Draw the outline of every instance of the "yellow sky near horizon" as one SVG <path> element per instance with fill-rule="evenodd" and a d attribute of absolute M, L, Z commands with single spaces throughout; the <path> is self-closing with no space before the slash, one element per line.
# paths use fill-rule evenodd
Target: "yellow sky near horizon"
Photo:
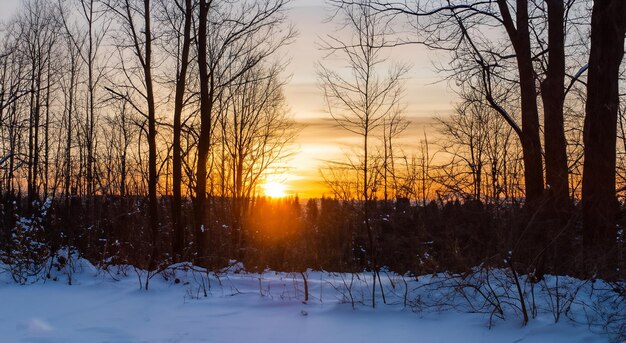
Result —
<path fill-rule="evenodd" d="M 294 120 L 299 124 L 301 131 L 293 147 L 294 153 L 287 163 L 290 167 L 285 180 L 287 194 L 298 194 L 301 198 L 318 197 L 330 194 L 324 185 L 320 170 L 328 160 L 342 160 L 346 153 L 351 153 L 359 141 L 359 137 L 337 127 L 325 108 L 323 95 L 318 85 L 315 65 L 325 57 L 325 52 L 319 50 L 319 41 L 329 34 L 336 34 L 337 24 L 326 21 L 329 11 L 322 0 L 295 0 L 290 4 L 289 17 L 298 32 L 298 36 L 293 44 L 282 51 L 291 62 L 286 71 L 291 78 L 285 89 L 287 101 L 292 111 Z M 409 64 L 411 68 L 405 77 L 404 114 L 410 122 L 409 126 L 398 140 L 401 147 L 410 153 L 415 151 L 416 146 L 423 137 L 423 131 L 431 132 L 435 116 L 446 116 L 452 111 L 455 95 L 435 70 L 433 63 L 439 56 L 419 45 L 408 45 L 395 48 L 390 52 L 390 60 L 400 63 Z M 331 60 L 323 63 L 331 63 L 333 67 L 342 68 L 341 61 Z"/>

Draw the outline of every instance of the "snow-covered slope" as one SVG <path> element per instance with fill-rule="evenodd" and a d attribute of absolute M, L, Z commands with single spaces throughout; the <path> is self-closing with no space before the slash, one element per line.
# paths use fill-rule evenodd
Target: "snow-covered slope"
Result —
<path fill-rule="evenodd" d="M 449 309 L 442 311 L 429 308 L 418 311 L 417 292 L 437 292 L 432 289 L 420 288 L 414 278 L 405 278 L 410 292 L 404 292 L 404 285 L 399 276 L 383 277 L 388 305 L 382 304 L 382 298 L 378 294 L 376 310 L 366 305 L 371 303 L 368 275 L 333 274 L 321 272 L 308 272 L 310 295 L 308 304 L 303 303 L 303 284 L 300 274 L 266 272 L 260 275 L 228 271 L 208 279 L 203 272 L 192 272 L 180 264 L 175 272 L 171 270 L 153 277 L 148 291 L 140 290 L 138 276 L 145 278 L 145 272 L 136 273 L 132 267 L 99 270 L 81 260 L 70 287 L 67 283 L 67 276 L 57 272 L 56 279 L 24 286 L 8 282 L 6 274 L 0 288 L 0 342 L 310 342 L 314 343 L 327 342 L 606 342 L 608 337 L 565 318 L 555 324 L 553 316 L 542 312 L 525 327 L 514 314 L 505 320 L 494 319 L 489 330 L 489 315 Z M 348 290 L 351 284 L 354 310 Z M 443 292 L 436 297 L 447 296 Z"/>

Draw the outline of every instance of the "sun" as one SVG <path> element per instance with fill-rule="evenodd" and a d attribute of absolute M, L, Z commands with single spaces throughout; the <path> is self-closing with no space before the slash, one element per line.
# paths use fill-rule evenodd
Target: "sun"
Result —
<path fill-rule="evenodd" d="M 267 197 L 276 198 L 281 198 L 287 196 L 286 191 L 286 187 L 284 184 L 277 182 L 269 182 L 262 185 L 263 190 L 264 188 L 264 193 Z"/>

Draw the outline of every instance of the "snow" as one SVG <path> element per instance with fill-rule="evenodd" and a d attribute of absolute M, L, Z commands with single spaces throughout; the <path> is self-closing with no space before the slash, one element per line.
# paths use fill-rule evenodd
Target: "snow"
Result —
<path fill-rule="evenodd" d="M 354 280 L 351 275 L 309 271 L 310 302 L 304 305 L 302 280 L 299 273 L 277 273 L 269 271 L 262 274 L 240 272 L 241 264 L 207 280 L 205 272 L 191 272 L 186 265 L 178 265 L 176 270 L 153 276 L 148 291 L 139 289 L 139 275 L 144 283 L 147 274 L 129 267 L 99 270 L 81 259 L 73 276 L 73 285 L 69 286 L 64 271 L 52 273 L 51 279 L 24 286 L 15 285 L 3 274 L 0 278 L 0 342 L 274 342 L 564 342 L 607 342 L 609 337 L 565 318 L 555 324 L 552 316 L 544 312 L 524 326 L 516 316 L 493 320 L 491 329 L 488 314 L 450 310 L 416 310 L 416 306 L 405 306 L 398 276 L 387 278 L 385 285 L 388 304 L 384 305 L 379 297 L 376 309 L 369 307 L 371 290 L 367 287 L 369 274 L 361 274 Z M 352 282 L 352 296 L 356 302 L 353 309 L 346 286 Z M 416 279 L 407 277 L 409 286 Z M 395 293 L 391 281 L 399 288 Z"/>

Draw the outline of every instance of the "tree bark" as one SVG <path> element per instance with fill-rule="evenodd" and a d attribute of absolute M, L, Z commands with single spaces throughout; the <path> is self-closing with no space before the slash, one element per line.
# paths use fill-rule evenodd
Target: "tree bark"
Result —
<path fill-rule="evenodd" d="M 89 108 L 87 128 L 87 162 L 87 192 L 88 196 L 92 197 L 95 195 L 94 166 L 95 163 L 94 150 L 95 133 L 94 128 L 95 125 L 94 120 L 95 107 L 94 103 L 95 93 L 95 88 L 93 76 L 94 47 L 93 36 L 93 0 L 89 0 L 89 10 L 84 12 L 88 23 L 88 56 L 87 54 L 88 78 Z M 147 27 L 146 38 L 149 33 L 149 27 Z M 84 10 L 85 3 L 83 1 L 82 5 Z M 146 17 L 148 17 L 149 13 L 146 13 Z M 146 4 L 150 4 L 147 0 Z M 150 42 L 146 42 L 147 46 Z"/>
<path fill-rule="evenodd" d="M 624 53 L 624 40 L 626 29 L 626 3 L 622 0 L 595 0 L 593 7 L 591 25 L 591 48 L 588 73 L 586 111 L 584 133 L 584 160 L 582 190 L 583 236 L 583 251 L 587 272 L 597 273 L 601 277 L 614 278 L 617 265 L 616 221 L 617 204 L 615 195 L 616 175 L 616 150 L 617 120 L 619 100 L 618 83 L 620 66 Z"/>
<path fill-rule="evenodd" d="M 527 0 L 517 0 L 515 24 L 514 23 L 506 0 L 497 0 L 505 27 L 516 53 L 520 83 L 522 132 L 520 137 L 523 153 L 526 200 L 527 204 L 531 210 L 535 209 L 544 191 L 543 165 L 541 147 L 537 102 L 537 94 L 535 84 L 535 77 L 531 54 L 531 50 L 529 26 L 528 4 Z"/>
<path fill-rule="evenodd" d="M 201 118 L 196 175 L 195 223 L 195 227 L 194 232 L 196 244 L 196 261 L 201 262 L 206 262 L 206 237 L 205 232 L 208 228 L 207 222 L 206 203 L 207 163 L 210 146 L 211 116 L 213 101 L 209 88 L 209 75 L 207 63 L 207 35 L 208 7 L 206 0 L 201 0 L 199 8 L 198 33 L 198 56 L 200 91 L 200 114 Z"/>
<path fill-rule="evenodd" d="M 566 144 L 563 119 L 563 105 L 565 88 L 564 84 L 565 74 L 565 59 L 564 40 L 565 36 L 564 25 L 564 4 L 562 0 L 546 0 L 548 11 L 548 65 L 545 79 L 541 85 L 541 92 L 544 108 L 544 134 L 546 173 L 546 182 L 549 187 L 547 193 L 551 208 L 558 211 L 567 208 L 569 201 L 568 172 Z"/>
<path fill-rule="evenodd" d="M 142 62 L 146 92 L 146 97 L 148 116 L 148 218 L 148 222 L 151 232 L 151 252 L 149 258 L 149 271 L 154 270 L 158 251 L 157 247 L 159 228 L 158 212 L 157 191 L 158 178 L 157 173 L 156 136 L 156 113 L 152 74 L 152 46 L 151 19 L 150 0 L 144 0 L 144 27 L 145 47 L 144 58 Z M 136 40 L 135 41 L 137 55 L 141 57 L 141 51 Z M 128 19 L 132 24 L 132 16 L 130 13 L 130 8 L 127 7 L 128 15 Z M 146 283 L 146 290 L 148 287 L 148 277 Z"/>
<path fill-rule="evenodd" d="M 173 140 L 173 198 L 172 203 L 173 257 L 176 262 L 180 261 L 183 253 L 185 232 L 181 220 L 182 194 L 181 189 L 182 177 L 181 134 L 181 119 L 183 107 L 183 100 L 186 84 L 186 77 L 189 60 L 189 53 L 191 41 L 191 17 L 193 12 L 191 0 L 185 0 L 185 16 L 183 38 L 179 74 L 177 79 L 174 109 Z"/>

